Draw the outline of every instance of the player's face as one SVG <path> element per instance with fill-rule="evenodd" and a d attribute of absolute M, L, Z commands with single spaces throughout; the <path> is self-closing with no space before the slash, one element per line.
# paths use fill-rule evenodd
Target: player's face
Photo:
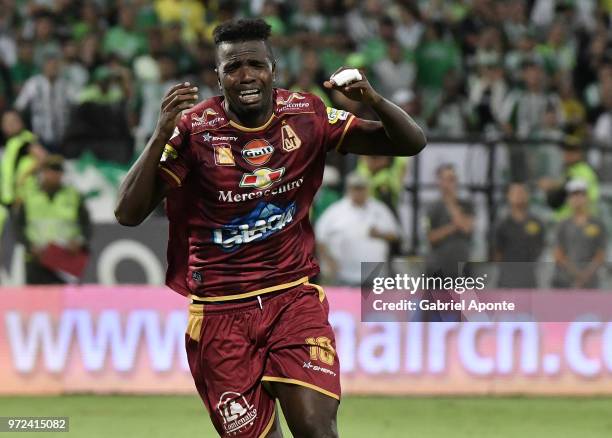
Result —
<path fill-rule="evenodd" d="M 232 111 L 238 114 L 252 114 L 258 112 L 268 112 L 272 106 L 272 84 L 275 65 L 272 61 L 264 41 L 247 41 L 233 43 L 222 43 L 217 50 L 217 71 L 220 85 Z"/>

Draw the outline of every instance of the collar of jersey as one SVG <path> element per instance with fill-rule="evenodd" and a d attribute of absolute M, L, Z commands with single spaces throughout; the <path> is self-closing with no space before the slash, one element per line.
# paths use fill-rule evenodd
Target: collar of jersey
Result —
<path fill-rule="evenodd" d="M 273 120 L 275 116 L 275 113 L 273 112 L 269 119 L 268 119 L 266 123 L 258 127 L 251 128 L 243 126 L 235 122 L 228 117 L 229 123 L 231 126 L 239 130 L 246 132 L 252 132 L 261 131 L 267 128 Z"/>

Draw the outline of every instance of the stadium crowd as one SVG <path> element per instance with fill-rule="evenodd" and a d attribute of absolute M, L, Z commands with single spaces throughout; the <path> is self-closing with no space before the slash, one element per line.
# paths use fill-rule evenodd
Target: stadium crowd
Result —
<path fill-rule="evenodd" d="M 278 68 L 277 86 L 316 93 L 330 106 L 340 107 L 367 119 L 375 117 L 365 107 L 322 88 L 322 84 L 339 66 L 361 67 L 377 90 L 403 108 L 423 127 L 433 145 L 436 139 L 511 139 L 521 147 L 509 147 L 511 169 L 501 183 L 528 183 L 499 197 L 500 204 L 516 214 L 516 222 L 491 224 L 491 258 L 509 261 L 504 228 L 540 221 L 517 211 L 531 191 L 544 198 L 555 222 L 567 220 L 581 208 L 573 193 L 585 193 L 590 216 L 585 226 L 592 231 L 593 220 L 605 235 L 598 170 L 605 173 L 612 137 L 612 2 L 608 0 L 414 0 L 154 0 L 0 0 L 0 113 L 2 117 L 2 203 L 8 207 L 20 197 L 18 187 L 49 152 L 72 160 L 88 152 L 103 161 L 130 164 L 154 130 L 162 96 L 172 84 L 185 80 L 198 85 L 201 100 L 219 93 L 213 58 L 212 29 L 222 21 L 239 16 L 263 16 L 271 26 Z M 401 252 L 396 229 L 405 184 L 412 169 L 409 160 L 382 157 L 356 158 L 330 154 L 324 185 L 313 208 L 313 218 L 320 218 L 331 204 L 345 202 L 335 209 L 345 216 L 350 209 L 342 195 L 343 182 L 347 181 L 347 197 L 354 196 L 366 180 L 370 197 L 392 213 L 384 230 L 364 230 L 379 255 L 381 239 L 388 253 Z M 456 158 L 451 153 L 434 173 L 442 195 L 426 211 L 431 261 L 443 254 L 469 251 L 473 205 L 448 195 Z M 566 225 L 555 240 L 555 261 L 568 269 L 568 256 L 562 251 L 568 235 L 580 234 Z M 600 246 L 575 257 L 601 259 Z M 324 222 L 322 236 L 330 233 Z"/>

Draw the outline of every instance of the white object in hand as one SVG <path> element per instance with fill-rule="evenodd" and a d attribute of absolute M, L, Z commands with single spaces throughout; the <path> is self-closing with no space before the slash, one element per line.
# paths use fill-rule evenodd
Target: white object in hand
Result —
<path fill-rule="evenodd" d="M 336 74 L 331 76 L 330 80 L 334 82 L 338 86 L 343 86 L 351 82 L 358 81 L 362 79 L 360 72 L 356 69 L 345 69 Z"/>

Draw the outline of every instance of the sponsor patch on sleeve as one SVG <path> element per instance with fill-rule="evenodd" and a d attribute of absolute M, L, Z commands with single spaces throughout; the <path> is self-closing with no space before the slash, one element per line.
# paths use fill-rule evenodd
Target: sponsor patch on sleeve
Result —
<path fill-rule="evenodd" d="M 166 144 L 160 161 L 162 162 L 166 162 L 171 160 L 175 160 L 178 156 L 178 155 L 177 151 L 171 146 L 172 145 Z"/>
<path fill-rule="evenodd" d="M 327 107 L 326 108 L 328 119 L 329 124 L 333 124 L 332 125 L 336 123 L 340 120 L 345 120 L 349 117 L 349 113 L 347 111 L 335 109 L 336 108 Z"/>

